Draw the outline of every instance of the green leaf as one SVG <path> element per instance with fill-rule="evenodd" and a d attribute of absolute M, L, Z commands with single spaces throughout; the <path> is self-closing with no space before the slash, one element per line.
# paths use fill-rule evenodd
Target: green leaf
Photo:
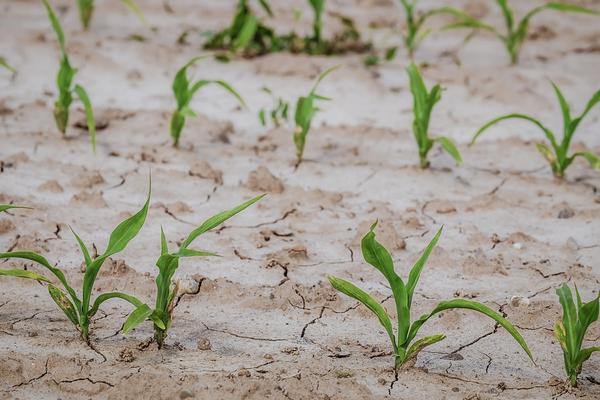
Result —
<path fill-rule="evenodd" d="M 123 326 L 123 333 L 126 334 L 143 322 L 154 312 L 147 304 L 142 304 L 136 308 L 128 317 Z"/>
<path fill-rule="evenodd" d="M 586 159 L 592 168 L 597 169 L 595 170 L 600 170 L 600 158 L 594 154 L 590 152 L 576 152 L 572 157 L 572 158 L 581 157 Z"/>
<path fill-rule="evenodd" d="M 431 253 L 437 244 L 443 230 L 443 227 L 438 230 L 438 231 L 434 237 L 423 252 L 421 256 L 414 265 L 411 270 L 409 274 L 409 278 L 407 283 L 406 288 L 408 295 L 408 301 L 409 309 L 412 302 L 412 297 L 420 276 L 421 272 L 427 261 Z"/>
<path fill-rule="evenodd" d="M 16 73 L 17 71 L 16 69 L 9 64 L 8 63 L 4 57 L 0 57 L 0 66 L 12 72 L 12 73 Z"/>
<path fill-rule="evenodd" d="M 57 268 L 52 266 L 46 259 L 46 258 L 36 253 L 27 251 L 16 251 L 14 252 L 0 253 L 0 259 L 7 259 L 14 258 L 27 260 L 35 262 L 46 268 L 60 281 L 67 291 L 75 304 L 79 307 L 79 301 L 75 292 L 71 286 L 68 283 L 62 271 Z"/>
<path fill-rule="evenodd" d="M 181 257 L 206 257 L 211 256 L 220 257 L 219 255 L 215 253 L 202 250 L 197 250 L 185 248 L 186 249 L 181 249 L 176 255 L 176 256 Z"/>
<path fill-rule="evenodd" d="M 163 229 L 161 225 L 161 256 L 164 255 L 168 254 L 168 243 Z"/>
<path fill-rule="evenodd" d="M 143 24 L 147 26 L 149 25 L 140 7 L 132 0 L 121 0 L 142 22 Z"/>
<path fill-rule="evenodd" d="M 273 17 L 273 13 L 271 8 L 269 4 L 266 0 L 259 0 L 259 2 L 262 7 L 269 16 L 269 17 Z"/>
<path fill-rule="evenodd" d="M 432 345 L 445 339 L 447 337 L 443 334 L 436 335 L 424 337 L 418 340 L 412 344 L 408 350 L 404 359 L 404 363 L 417 356 L 419 352 L 428 346 Z"/>
<path fill-rule="evenodd" d="M 527 354 L 532 361 L 534 361 L 532 355 L 524 339 L 515 327 L 507 320 L 495 311 L 483 304 L 469 300 L 459 299 L 440 302 L 431 312 L 420 317 L 411 327 L 409 335 L 409 340 L 413 339 L 417 332 L 424 323 L 433 316 L 443 311 L 451 309 L 470 309 L 481 313 L 489 317 L 495 321 L 511 334 L 512 337 L 514 338 Z"/>
<path fill-rule="evenodd" d="M 438 142 L 447 153 L 451 155 L 458 164 L 462 163 L 462 159 L 460 154 L 454 142 L 449 138 L 443 136 L 439 136 L 432 139 L 437 142 Z"/>
<path fill-rule="evenodd" d="M 376 240 L 376 236 L 374 231 L 379 221 L 377 221 L 371 225 L 368 233 L 361 239 L 361 248 L 363 257 L 365 261 L 380 271 L 387 279 L 389 282 L 394 280 L 399 277 L 394 270 L 394 267 L 392 257 L 384 246 Z"/>
<path fill-rule="evenodd" d="M 151 190 L 151 182 L 150 180 L 147 198 L 144 205 L 136 214 L 120 223 L 113 231 L 110 236 L 108 245 L 103 255 L 109 257 L 125 249 L 125 248 L 132 239 L 135 238 L 143 226 L 147 215 L 150 202 Z"/>
<path fill-rule="evenodd" d="M 254 37 L 258 28 L 258 21 L 256 17 L 249 14 L 245 16 L 243 25 L 233 43 L 233 50 L 237 51 L 241 49 L 245 49 Z"/>
<path fill-rule="evenodd" d="M 511 31 L 514 24 L 513 15 L 513 13 L 511 9 L 508 4 L 507 0 L 496 0 L 502 11 L 505 21 L 508 30 Z"/>
<path fill-rule="evenodd" d="M 562 327 L 564 329 L 566 346 L 570 354 L 574 355 L 578 353 L 579 349 L 577 345 L 577 337 L 578 337 L 576 329 L 577 319 L 577 313 L 571 290 L 565 283 L 561 287 L 556 290 L 561 305 L 563 309 Z"/>
<path fill-rule="evenodd" d="M 537 143 L 536 146 L 537 149 L 552 166 L 556 163 L 556 157 L 554 153 L 552 151 L 546 144 L 542 143 Z"/>
<path fill-rule="evenodd" d="M 375 314 L 386 331 L 389 337 L 395 352 L 397 348 L 390 318 L 379 302 L 374 299 L 368 294 L 348 281 L 332 276 L 327 276 L 332 286 L 337 290 L 359 301 Z"/>
<path fill-rule="evenodd" d="M 589 359 L 591 355 L 595 352 L 600 352 L 600 346 L 595 346 L 597 347 L 593 347 L 582 349 L 578 357 L 576 363 L 581 364 Z"/>
<path fill-rule="evenodd" d="M 66 297 L 65 293 L 53 285 L 49 285 L 48 290 L 50 295 L 55 302 L 68 318 L 74 325 L 79 326 L 79 321 L 76 309 L 69 299 Z"/>
<path fill-rule="evenodd" d="M 573 120 L 569 129 L 572 132 L 574 132 L 578 125 L 589 112 L 590 111 L 594 108 L 594 106 L 600 103 L 600 90 L 598 90 L 590 99 L 584 110 L 581 115 Z"/>
<path fill-rule="evenodd" d="M 564 132 L 568 132 L 569 128 L 571 124 L 571 117 L 570 108 L 559 87 L 553 82 L 551 83 L 555 91 L 556 96 L 557 96 L 563 117 L 564 128 Z"/>
<path fill-rule="evenodd" d="M 92 261 L 91 257 L 88 250 L 86 246 L 83 242 L 82 240 L 73 229 L 73 228 L 69 226 L 72 232 L 76 239 L 84 257 L 85 265 L 86 263 L 86 268 L 89 267 Z"/>
<path fill-rule="evenodd" d="M 342 66 L 343 65 L 335 65 L 327 69 L 319 75 L 309 95 L 313 95 L 321 82 L 323 81 L 323 79 L 336 70 Z"/>
<path fill-rule="evenodd" d="M 553 148 L 557 151 L 558 147 L 554 134 L 541 123 L 537 120 L 529 116 L 522 114 L 509 114 L 494 119 L 490 121 L 480 128 L 472 138 L 471 145 L 473 145 L 480 135 L 489 128 L 494 125 L 504 120 L 511 119 L 522 119 L 531 122 L 540 128 L 544 133 L 547 138 L 551 143 Z"/>
<path fill-rule="evenodd" d="M 16 205 L 8 204 L 0 204 L 0 212 L 4 212 L 10 209 L 34 209 L 30 207 Z"/>
<path fill-rule="evenodd" d="M 211 217 L 205 221 L 197 228 L 191 232 L 187 238 L 180 247 L 180 251 L 187 248 L 197 237 L 212 229 L 216 227 L 250 206 L 262 199 L 267 194 L 263 194 L 252 199 L 230 210 L 222 212 Z"/>
<path fill-rule="evenodd" d="M 201 80 L 192 86 L 190 93 L 190 100 L 197 90 L 202 87 L 208 84 L 214 84 L 219 85 L 235 97 L 240 103 L 244 107 L 246 107 L 246 103 L 239 93 L 230 85 L 226 82 L 221 80 L 215 80 L 211 81 Z"/>
<path fill-rule="evenodd" d="M 65 36 L 60 23 L 53 9 L 47 0 L 42 0 L 47 10 L 48 16 L 55 32 L 59 43 L 62 54 L 64 55 L 66 54 L 65 47 Z"/>
<path fill-rule="evenodd" d="M 143 303 L 138 299 L 134 296 L 119 292 L 109 292 L 99 295 L 96 299 L 93 305 L 88 312 L 88 317 L 90 318 L 94 316 L 97 312 L 101 304 L 110 299 L 118 298 L 126 301 L 137 307 L 141 306 Z"/>
<path fill-rule="evenodd" d="M 12 269 L 10 270 L 0 269 L 0 276 L 8 276 L 36 280 L 40 282 L 44 282 L 49 283 L 50 281 L 49 279 L 41 275 L 34 272 L 20 269 Z"/>
<path fill-rule="evenodd" d="M 83 87 L 77 84 L 74 88 L 75 92 L 83 104 L 86 116 L 88 130 L 94 154 L 96 150 L 96 127 L 93 109 L 89 97 L 87 93 Z"/>
<path fill-rule="evenodd" d="M 576 326 L 577 338 L 577 342 L 579 348 L 582 343 L 588 328 L 593 323 L 597 321 L 599 316 L 600 300 L 600 294 L 597 298 L 583 305 L 579 306 L 578 313 L 578 320 Z"/>
<path fill-rule="evenodd" d="M 560 2 L 550 2 L 545 5 L 546 8 L 564 12 L 580 13 L 587 14 L 596 15 L 600 15 L 600 12 L 595 10 L 579 6 L 572 4 Z"/>

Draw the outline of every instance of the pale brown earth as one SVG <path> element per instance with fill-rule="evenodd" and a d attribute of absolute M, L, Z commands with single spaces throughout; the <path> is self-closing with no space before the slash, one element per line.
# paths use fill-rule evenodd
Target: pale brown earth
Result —
<path fill-rule="evenodd" d="M 173 104 L 170 83 L 177 68 L 202 49 L 200 32 L 228 24 L 235 1 L 170 1 L 171 14 L 160 0 L 139 2 L 156 31 L 146 29 L 116 0 L 99 0 L 90 32 L 81 32 L 73 2 L 61 1 L 60 15 L 67 34 L 72 63 L 80 69 L 76 81 L 87 87 L 104 129 L 98 132 L 98 154 L 92 155 L 85 131 L 70 125 L 67 138 L 60 138 L 51 115 L 58 53 L 54 35 L 39 1 L 23 0 L 0 3 L 0 54 L 20 70 L 16 76 L 0 70 L 0 201 L 34 206 L 35 210 L 16 210 L 0 217 L 0 249 L 36 249 L 61 267 L 76 286 L 81 284 L 81 258 L 68 225 L 102 252 L 112 227 L 142 206 L 152 170 L 152 205 L 145 228 L 123 253 L 106 263 L 95 288 L 123 290 L 152 303 L 161 225 L 173 246 L 206 217 L 267 190 L 271 194 L 256 206 L 199 239 L 198 247 L 222 253 L 222 258 L 185 260 L 178 273 L 190 293 L 181 298 L 166 348 L 160 351 L 146 341 L 152 334 L 149 323 L 125 337 L 118 331 L 130 306 L 116 301 L 105 303 L 92 326 L 95 351 L 86 345 L 39 284 L 7 278 L 0 280 L 0 399 L 187 399 L 354 399 L 377 398 L 430 399 L 600 399 L 600 357 L 594 356 L 584 365 L 578 389 L 567 390 L 563 384 L 562 355 L 551 331 L 561 312 L 554 289 L 564 281 L 576 282 L 586 300 L 598 294 L 600 275 L 600 175 L 581 161 L 574 163 L 564 181 L 555 180 L 533 144 L 542 135 L 531 126 L 510 121 L 489 132 L 477 146 L 466 147 L 473 130 L 493 116 L 514 111 L 529 112 L 559 130 L 560 114 L 548 79 L 558 82 L 578 113 L 598 86 L 600 25 L 593 17 L 544 13 L 531 23 L 535 38 L 524 46 L 520 65 L 511 68 L 500 44 L 488 35 L 477 36 L 458 53 L 464 32 L 436 33 L 416 52 L 429 85 L 439 81 L 447 88 L 432 120 L 432 132 L 449 135 L 458 142 L 466 162 L 458 168 L 446 154 L 433 150 L 431 170 L 420 170 L 411 131 L 411 101 L 404 69 L 408 61 L 403 50 L 396 61 L 375 69 L 365 70 L 358 55 L 330 58 L 282 54 L 224 64 L 209 60 L 199 63 L 194 76 L 226 79 L 245 96 L 250 109 L 244 110 L 217 88 L 207 89 L 192 103 L 201 116 L 187 124 L 179 151 L 169 146 L 168 123 Z M 446 228 L 417 289 L 414 317 L 432 308 L 437 301 L 457 297 L 477 299 L 502 312 L 521 329 L 534 354 L 535 366 L 506 332 L 487 319 L 467 311 L 450 311 L 425 325 L 422 334 L 446 333 L 449 338 L 421 353 L 415 366 L 394 376 L 388 338 L 368 310 L 335 292 L 325 279 L 329 273 L 352 280 L 375 295 L 390 312 L 393 307 L 384 278 L 361 260 L 359 240 L 375 219 L 381 219 L 380 240 L 390 248 L 403 277 L 440 225 Z M 308 139 L 305 162 L 295 172 L 291 128 L 265 129 L 258 124 L 257 110 L 272 103 L 259 89 L 265 85 L 289 100 L 308 91 L 318 71 L 335 64 L 345 65 L 323 83 L 321 92 L 335 99 L 323 106 Z M 355 17 L 360 28 L 381 47 L 399 42 L 400 9 L 393 0 L 329 1 L 328 9 Z M 302 0 L 275 2 L 279 28 L 308 31 L 308 11 Z M 600 115 L 597 109 L 581 127 L 574 145 L 600 153 Z M 500 25 L 502 18 L 492 1 L 451 1 Z M 586 345 L 599 345 L 600 324 L 590 330 Z M 291 3 L 304 9 L 304 21 L 293 23 Z M 520 15 L 538 1 L 512 1 Z M 187 45 L 175 45 L 178 35 L 191 28 Z M 81 123 L 83 115 L 78 102 L 70 124 Z M 0 263 L 3 268 L 24 264 L 10 261 Z M 438 2 L 422 1 L 424 9 Z M 598 2 L 580 2 L 598 8 Z"/>

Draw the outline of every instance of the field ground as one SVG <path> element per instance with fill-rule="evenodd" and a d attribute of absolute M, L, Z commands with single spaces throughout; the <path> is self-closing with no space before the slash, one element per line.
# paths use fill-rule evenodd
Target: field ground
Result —
<path fill-rule="evenodd" d="M 461 49 L 463 31 L 431 35 L 416 54 L 428 83 L 440 82 L 446 89 L 432 119 L 432 131 L 455 138 L 466 162 L 458 168 L 447 155 L 433 151 L 431 170 L 420 170 L 411 130 L 411 99 L 404 67 L 408 64 L 403 50 L 394 62 L 367 71 L 358 55 L 331 58 L 281 54 L 223 64 L 207 59 L 196 66 L 194 76 L 227 80 L 245 96 L 250 109 L 240 109 L 232 98 L 215 87 L 206 90 L 193 103 L 202 116 L 188 122 L 179 151 L 169 144 L 168 124 L 173 105 L 170 83 L 175 71 L 201 49 L 201 31 L 218 29 L 229 22 L 235 1 L 170 1 L 172 14 L 157 0 L 139 2 L 156 31 L 148 31 L 116 0 L 99 1 L 90 32 L 81 32 L 73 2 L 59 2 L 72 62 L 79 70 L 76 80 L 87 87 L 103 127 L 98 133 L 98 151 L 93 157 L 84 129 L 81 109 L 74 113 L 67 138 L 60 138 L 51 116 L 59 51 L 40 2 L 24 0 L 0 4 L 0 53 L 20 70 L 15 77 L 0 71 L 0 201 L 34 206 L 0 217 L 0 249 L 36 249 L 58 264 L 77 286 L 82 282 L 81 257 L 68 226 L 102 251 L 113 226 L 142 206 L 152 170 L 152 204 L 145 228 L 124 252 L 105 264 L 96 288 L 123 290 L 152 303 L 161 225 L 173 246 L 205 218 L 262 192 L 271 193 L 257 205 L 201 238 L 197 247 L 218 252 L 224 257 L 186 260 L 178 272 L 189 292 L 180 299 L 166 349 L 160 351 L 146 341 L 152 334 L 150 323 L 123 337 L 118 330 L 131 308 L 120 302 L 106 303 L 93 325 L 94 350 L 80 341 L 77 333 L 38 283 L 1 279 L 0 294 L 0 399 L 79 398 L 344 399 L 388 398 L 419 399 L 600 399 L 600 357 L 592 357 L 582 370 L 579 389 L 567 390 L 563 383 L 562 354 L 552 330 L 561 312 L 554 289 L 565 280 L 575 281 L 586 299 L 597 295 L 600 281 L 600 175 L 578 160 L 563 181 L 556 181 L 533 145 L 542 135 L 530 125 L 508 122 L 490 131 L 476 147 L 466 146 L 475 129 L 492 117 L 514 111 L 531 113 L 559 131 L 561 116 L 548 79 L 558 82 L 578 113 L 598 86 L 600 32 L 597 18 L 546 13 L 532 22 L 533 39 L 525 44 L 520 66 L 510 67 L 500 42 L 481 34 Z M 448 311 L 424 327 L 424 334 L 447 333 L 447 339 L 421 353 L 415 366 L 394 376 L 387 337 L 368 310 L 335 292 L 325 278 L 330 274 L 353 280 L 376 295 L 388 310 L 394 309 L 383 277 L 362 260 L 358 241 L 375 219 L 379 219 L 378 238 L 393 251 L 397 269 L 403 277 L 438 228 L 446 227 L 417 288 L 414 318 L 446 298 L 474 298 L 502 312 L 519 327 L 536 357 L 534 366 L 510 336 L 487 319 L 468 311 Z M 308 139 L 305 162 L 295 171 L 290 128 L 261 128 L 256 113 L 271 100 L 259 90 L 264 85 L 291 101 L 308 90 L 319 72 L 336 63 L 345 65 L 323 83 L 321 92 L 335 99 L 324 106 Z M 398 3 L 391 0 L 329 1 L 328 9 L 355 17 L 359 28 L 380 45 L 398 42 L 391 29 L 401 24 Z M 600 153 L 600 114 L 596 111 L 581 127 L 575 146 Z M 501 17 L 492 1 L 452 1 L 500 25 Z M 278 28 L 307 30 L 308 23 L 293 23 L 290 1 L 277 1 Z M 590 330 L 587 344 L 599 344 L 600 324 Z M 519 14 L 538 2 L 514 2 Z M 185 29 L 191 29 L 185 45 L 174 44 Z M 22 264 L 2 261 L 2 267 Z M 437 3 L 423 0 L 423 8 Z"/>

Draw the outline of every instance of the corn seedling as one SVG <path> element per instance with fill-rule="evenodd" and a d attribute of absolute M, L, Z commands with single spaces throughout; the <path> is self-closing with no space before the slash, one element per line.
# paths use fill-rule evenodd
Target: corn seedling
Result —
<path fill-rule="evenodd" d="M 73 100 L 73 93 L 79 98 L 84 106 L 87 121 L 87 125 L 93 151 L 95 152 L 96 144 L 96 129 L 93 109 L 88 95 L 85 89 L 78 84 L 73 85 L 73 80 L 77 70 L 71 66 L 65 47 L 65 35 L 58 19 L 53 9 L 47 0 L 43 0 L 46 7 L 49 19 L 57 36 L 61 52 L 61 58 L 59 71 L 57 77 L 57 86 L 59 94 L 54 106 L 54 116 L 57 127 L 63 135 L 66 133 L 69 117 L 69 110 Z"/>
<path fill-rule="evenodd" d="M 489 317 L 509 332 L 532 360 L 532 355 L 524 339 L 514 326 L 499 314 L 485 305 L 474 301 L 459 299 L 440 302 L 432 311 L 411 322 L 411 309 L 414 291 L 422 271 L 443 230 L 439 230 L 410 271 L 408 281 L 403 281 L 397 274 L 394 268 L 393 261 L 388 251 L 376 240 L 374 230 L 378 222 L 371 226 L 370 230 L 362 239 L 361 246 L 363 257 L 366 261 L 382 273 L 390 285 L 395 303 L 397 315 L 397 329 L 395 335 L 392 325 L 392 319 L 378 301 L 370 295 L 350 282 L 330 275 L 329 280 L 335 289 L 359 301 L 375 314 L 387 333 L 391 342 L 394 354 L 396 370 L 409 362 L 415 361 L 418 353 L 426 347 L 445 339 L 446 335 L 440 334 L 424 337 L 415 341 L 416 336 L 422 325 L 435 315 L 446 310 L 455 309 L 468 309 L 479 312 Z"/>
<path fill-rule="evenodd" d="M 447 29 L 466 28 L 472 28 L 490 32 L 500 40 L 504 45 L 510 57 L 511 63 L 514 64 L 518 63 L 519 54 L 524 42 L 528 35 L 530 20 L 536 15 L 545 10 L 552 10 L 561 12 L 600 15 L 599 12 L 586 8 L 568 3 L 558 2 L 548 2 L 532 9 L 517 23 L 513 12 L 507 0 L 496 0 L 502 12 L 505 23 L 506 31 L 504 34 L 494 27 L 471 17 L 460 21 L 447 27 Z"/>
<path fill-rule="evenodd" d="M 572 386 L 577 386 L 577 378 L 581 371 L 583 363 L 587 361 L 594 352 L 600 351 L 600 346 L 582 348 L 587 329 L 599 318 L 599 310 L 600 294 L 593 300 L 587 303 L 583 303 L 575 285 L 576 299 L 576 303 L 574 302 L 572 292 L 567 284 L 564 284 L 556 291 L 563 310 L 563 315 L 562 320 L 557 321 L 554 329 L 555 335 L 560 344 L 563 351 L 565 368 L 569 381 Z"/>
<path fill-rule="evenodd" d="M 295 112 L 295 128 L 293 136 L 293 140 L 296 147 L 296 157 L 297 155 L 296 169 L 302 161 L 307 136 L 310 130 L 313 118 L 320 109 L 314 105 L 317 100 L 328 101 L 332 99 L 330 98 L 322 96 L 316 93 L 318 86 L 323 79 L 340 66 L 338 65 L 325 70 L 317 79 L 312 89 L 308 95 L 299 97 L 297 100 Z"/>
<path fill-rule="evenodd" d="M 13 73 L 15 73 L 18 71 L 8 63 L 4 57 L 0 57 L 0 67 L 1 67 Z"/>
<path fill-rule="evenodd" d="M 91 19 L 94 9 L 94 0 L 77 0 L 77 5 L 79 12 L 81 23 L 84 29 L 88 30 L 90 23 Z M 140 20 L 146 25 L 147 25 L 145 18 L 143 13 L 137 4 L 132 0 L 121 0 L 124 5 L 137 15 Z"/>
<path fill-rule="evenodd" d="M 245 57 L 253 57 L 275 52 L 288 51 L 295 53 L 304 53 L 316 55 L 329 55 L 350 52 L 363 52 L 371 48 L 370 44 L 362 43 L 360 39 L 360 35 L 351 19 L 343 16 L 338 16 L 343 28 L 342 32 L 338 34 L 331 40 L 324 40 L 322 34 L 325 0 L 308 0 L 313 12 L 313 34 L 305 38 L 293 32 L 285 35 L 279 35 L 271 28 L 265 25 L 253 12 L 249 4 L 249 0 L 239 0 L 236 13 L 229 27 L 213 35 L 204 45 L 205 49 L 226 51 L 217 55 L 217 60 L 228 61 L 232 55 L 241 55 Z M 269 4 L 266 0 L 259 0 L 259 4 L 268 17 L 274 17 Z"/>
<path fill-rule="evenodd" d="M 73 231 L 74 236 L 82 252 L 86 266 L 82 288 L 82 297 L 79 297 L 74 288 L 70 285 L 61 269 L 55 267 L 43 256 L 34 252 L 26 251 L 13 251 L 0 254 L 0 259 L 21 259 L 35 262 L 48 270 L 60 283 L 63 287 L 64 291 L 52 283 L 48 277 L 34 272 L 21 269 L 0 269 L 0 275 L 30 279 L 36 280 L 47 285 L 50 296 L 67 317 L 78 329 L 83 340 L 89 343 L 90 320 L 94 317 L 102 303 L 113 298 L 119 298 L 132 304 L 137 308 L 144 303 L 132 296 L 119 292 L 106 292 L 98 295 L 92 303 L 92 295 L 94 291 L 94 285 L 98 274 L 106 259 L 124 250 L 128 244 L 140 231 L 145 221 L 149 206 L 150 192 L 144 206 L 136 214 L 120 223 L 111 234 L 105 252 L 93 259 L 88 249 L 80 237 Z M 156 324 L 162 327 L 162 321 L 154 316 L 148 316 L 154 319 Z"/>
<path fill-rule="evenodd" d="M 434 30 L 430 29 L 425 29 L 425 24 L 429 18 L 438 15 L 446 15 L 454 17 L 456 21 L 442 28 L 442 30 L 459 24 L 467 25 L 470 24 L 476 24 L 478 21 L 461 10 L 451 7 L 443 7 L 432 9 L 420 14 L 415 11 L 419 0 L 400 0 L 405 13 L 406 23 L 406 32 L 404 37 L 404 41 L 411 59 L 419 45 Z"/>
<path fill-rule="evenodd" d="M 157 290 L 155 310 L 144 304 L 140 305 L 129 317 L 122 328 L 125 334 L 147 319 L 157 315 L 158 320 L 153 319 L 155 332 L 154 337 L 159 348 L 162 346 L 172 323 L 172 316 L 177 300 L 178 285 L 174 282 L 173 277 L 179 266 L 179 259 L 187 257 L 196 257 L 217 256 L 217 254 L 208 251 L 191 249 L 189 247 L 199 236 L 213 229 L 266 196 L 260 195 L 232 209 L 213 216 L 205 221 L 197 228 L 193 230 L 175 253 L 169 253 L 167 240 L 163 230 L 161 228 L 161 255 L 156 263 L 159 273 L 156 279 Z"/>
<path fill-rule="evenodd" d="M 205 49 L 222 50 L 227 50 L 235 54 L 242 52 L 247 56 L 253 56 L 260 55 L 276 51 L 280 51 L 283 47 L 280 37 L 276 35 L 273 29 L 263 24 L 253 12 L 249 4 L 249 0 L 239 0 L 236 13 L 230 26 L 224 30 L 213 35 L 204 45 Z M 258 2 L 263 10 L 269 17 L 273 17 L 272 10 L 267 0 L 259 0 Z M 227 59 L 227 55 L 221 55 L 221 57 Z"/>
<path fill-rule="evenodd" d="M 199 80 L 193 83 L 188 78 L 187 73 L 187 69 L 201 59 L 206 58 L 206 56 L 200 56 L 192 59 L 181 68 L 176 74 L 172 86 L 172 88 L 177 105 L 177 109 L 173 113 L 170 125 L 170 133 L 173 140 L 173 146 L 178 147 L 181 134 L 187 117 L 195 117 L 197 114 L 190 108 L 190 103 L 198 90 L 210 84 L 217 84 L 236 97 L 242 106 L 245 106 L 244 100 L 229 84 L 221 80 Z"/>
<path fill-rule="evenodd" d="M 267 87 L 263 87 L 262 91 L 270 95 L 273 101 L 273 105 L 271 110 L 261 109 L 258 115 L 262 126 L 267 126 L 267 114 L 276 128 L 278 128 L 288 121 L 289 117 L 289 103 L 283 99 L 278 97 L 276 98 L 271 90 Z"/>
<path fill-rule="evenodd" d="M 596 170 L 600 170 L 600 158 L 590 152 L 576 152 L 569 156 L 569 148 L 573 137 L 578 126 L 588 113 L 596 104 L 600 103 L 600 89 L 595 93 L 589 101 L 582 114 L 573 119 L 569 105 L 558 86 L 552 83 L 556 95 L 562 112 L 563 120 L 563 135 L 562 139 L 559 143 L 554 132 L 547 128 L 538 120 L 527 115 L 515 113 L 502 116 L 494 119 L 485 124 L 474 136 L 471 143 L 471 146 L 482 133 L 492 126 L 501 121 L 509 119 L 520 119 L 528 121 L 534 124 L 541 129 L 549 142 L 550 146 L 544 143 L 537 143 L 537 149 L 549 163 L 555 176 L 559 178 L 564 177 L 565 171 L 577 157 L 581 157 L 587 160 L 590 165 Z"/>
<path fill-rule="evenodd" d="M 413 124 L 413 133 L 418 146 L 419 152 L 420 164 L 423 169 L 429 167 L 428 154 L 436 142 L 440 144 L 442 148 L 460 164 L 462 161 L 461 156 L 455 144 L 450 138 L 443 136 L 429 137 L 429 126 L 431 114 L 435 105 L 441 98 L 441 94 L 442 90 L 441 86 L 436 84 L 430 91 L 427 90 L 421 74 L 415 64 L 411 64 L 407 69 L 410 81 L 410 86 L 413 98 L 413 113 L 414 117 Z"/>
<path fill-rule="evenodd" d="M 316 43 L 320 43 L 322 39 L 322 25 L 323 27 L 322 18 L 325 6 L 325 0 L 308 0 L 313 10 L 314 15 L 313 24 L 313 39 Z"/>

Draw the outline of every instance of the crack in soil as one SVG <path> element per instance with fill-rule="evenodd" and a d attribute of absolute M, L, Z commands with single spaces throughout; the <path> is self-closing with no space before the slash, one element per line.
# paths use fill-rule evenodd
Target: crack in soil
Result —
<path fill-rule="evenodd" d="M 323 317 L 324 312 L 326 308 L 325 306 L 322 306 L 321 309 L 317 318 L 315 318 L 306 324 L 305 325 L 302 330 L 301 333 L 300 337 L 303 338 L 305 337 L 306 331 L 308 327 L 309 326 L 315 323 L 316 323 L 316 321 Z"/>
<path fill-rule="evenodd" d="M 289 338 L 262 338 L 244 335 L 239 334 L 227 331 L 209 327 L 205 322 L 201 322 L 205 329 L 212 332 L 216 332 L 226 334 L 237 338 L 253 340 L 258 341 L 279 342 L 286 341 L 290 341 L 294 339 Z"/>
<path fill-rule="evenodd" d="M 297 212 L 296 208 L 287 211 L 280 217 L 272 221 L 248 226 L 226 225 L 221 226 L 219 229 L 215 230 L 215 232 L 220 232 L 226 229 L 232 228 L 245 229 L 253 229 L 269 225 L 275 224 L 284 220 L 293 214 Z"/>
<path fill-rule="evenodd" d="M 82 381 L 86 381 L 92 384 L 102 384 L 106 385 L 110 387 L 114 387 L 115 385 L 103 380 L 93 380 L 89 377 L 86 377 L 82 378 L 77 378 L 73 379 L 56 381 L 57 380 L 52 379 L 52 380 L 56 385 L 73 383 Z"/>
<path fill-rule="evenodd" d="M 29 385 L 33 382 L 43 378 L 44 377 L 49 373 L 48 368 L 49 358 L 47 358 L 45 364 L 45 368 L 44 372 L 40 375 L 36 377 L 30 379 L 26 381 L 20 383 L 16 385 L 13 385 L 13 388 L 15 388 Z"/>
<path fill-rule="evenodd" d="M 390 395 L 391 397 L 391 392 L 394 386 L 398 380 L 399 379 L 399 375 L 397 370 L 395 368 L 394 373 L 394 379 L 390 384 L 389 388 L 388 389 L 388 395 Z"/>

